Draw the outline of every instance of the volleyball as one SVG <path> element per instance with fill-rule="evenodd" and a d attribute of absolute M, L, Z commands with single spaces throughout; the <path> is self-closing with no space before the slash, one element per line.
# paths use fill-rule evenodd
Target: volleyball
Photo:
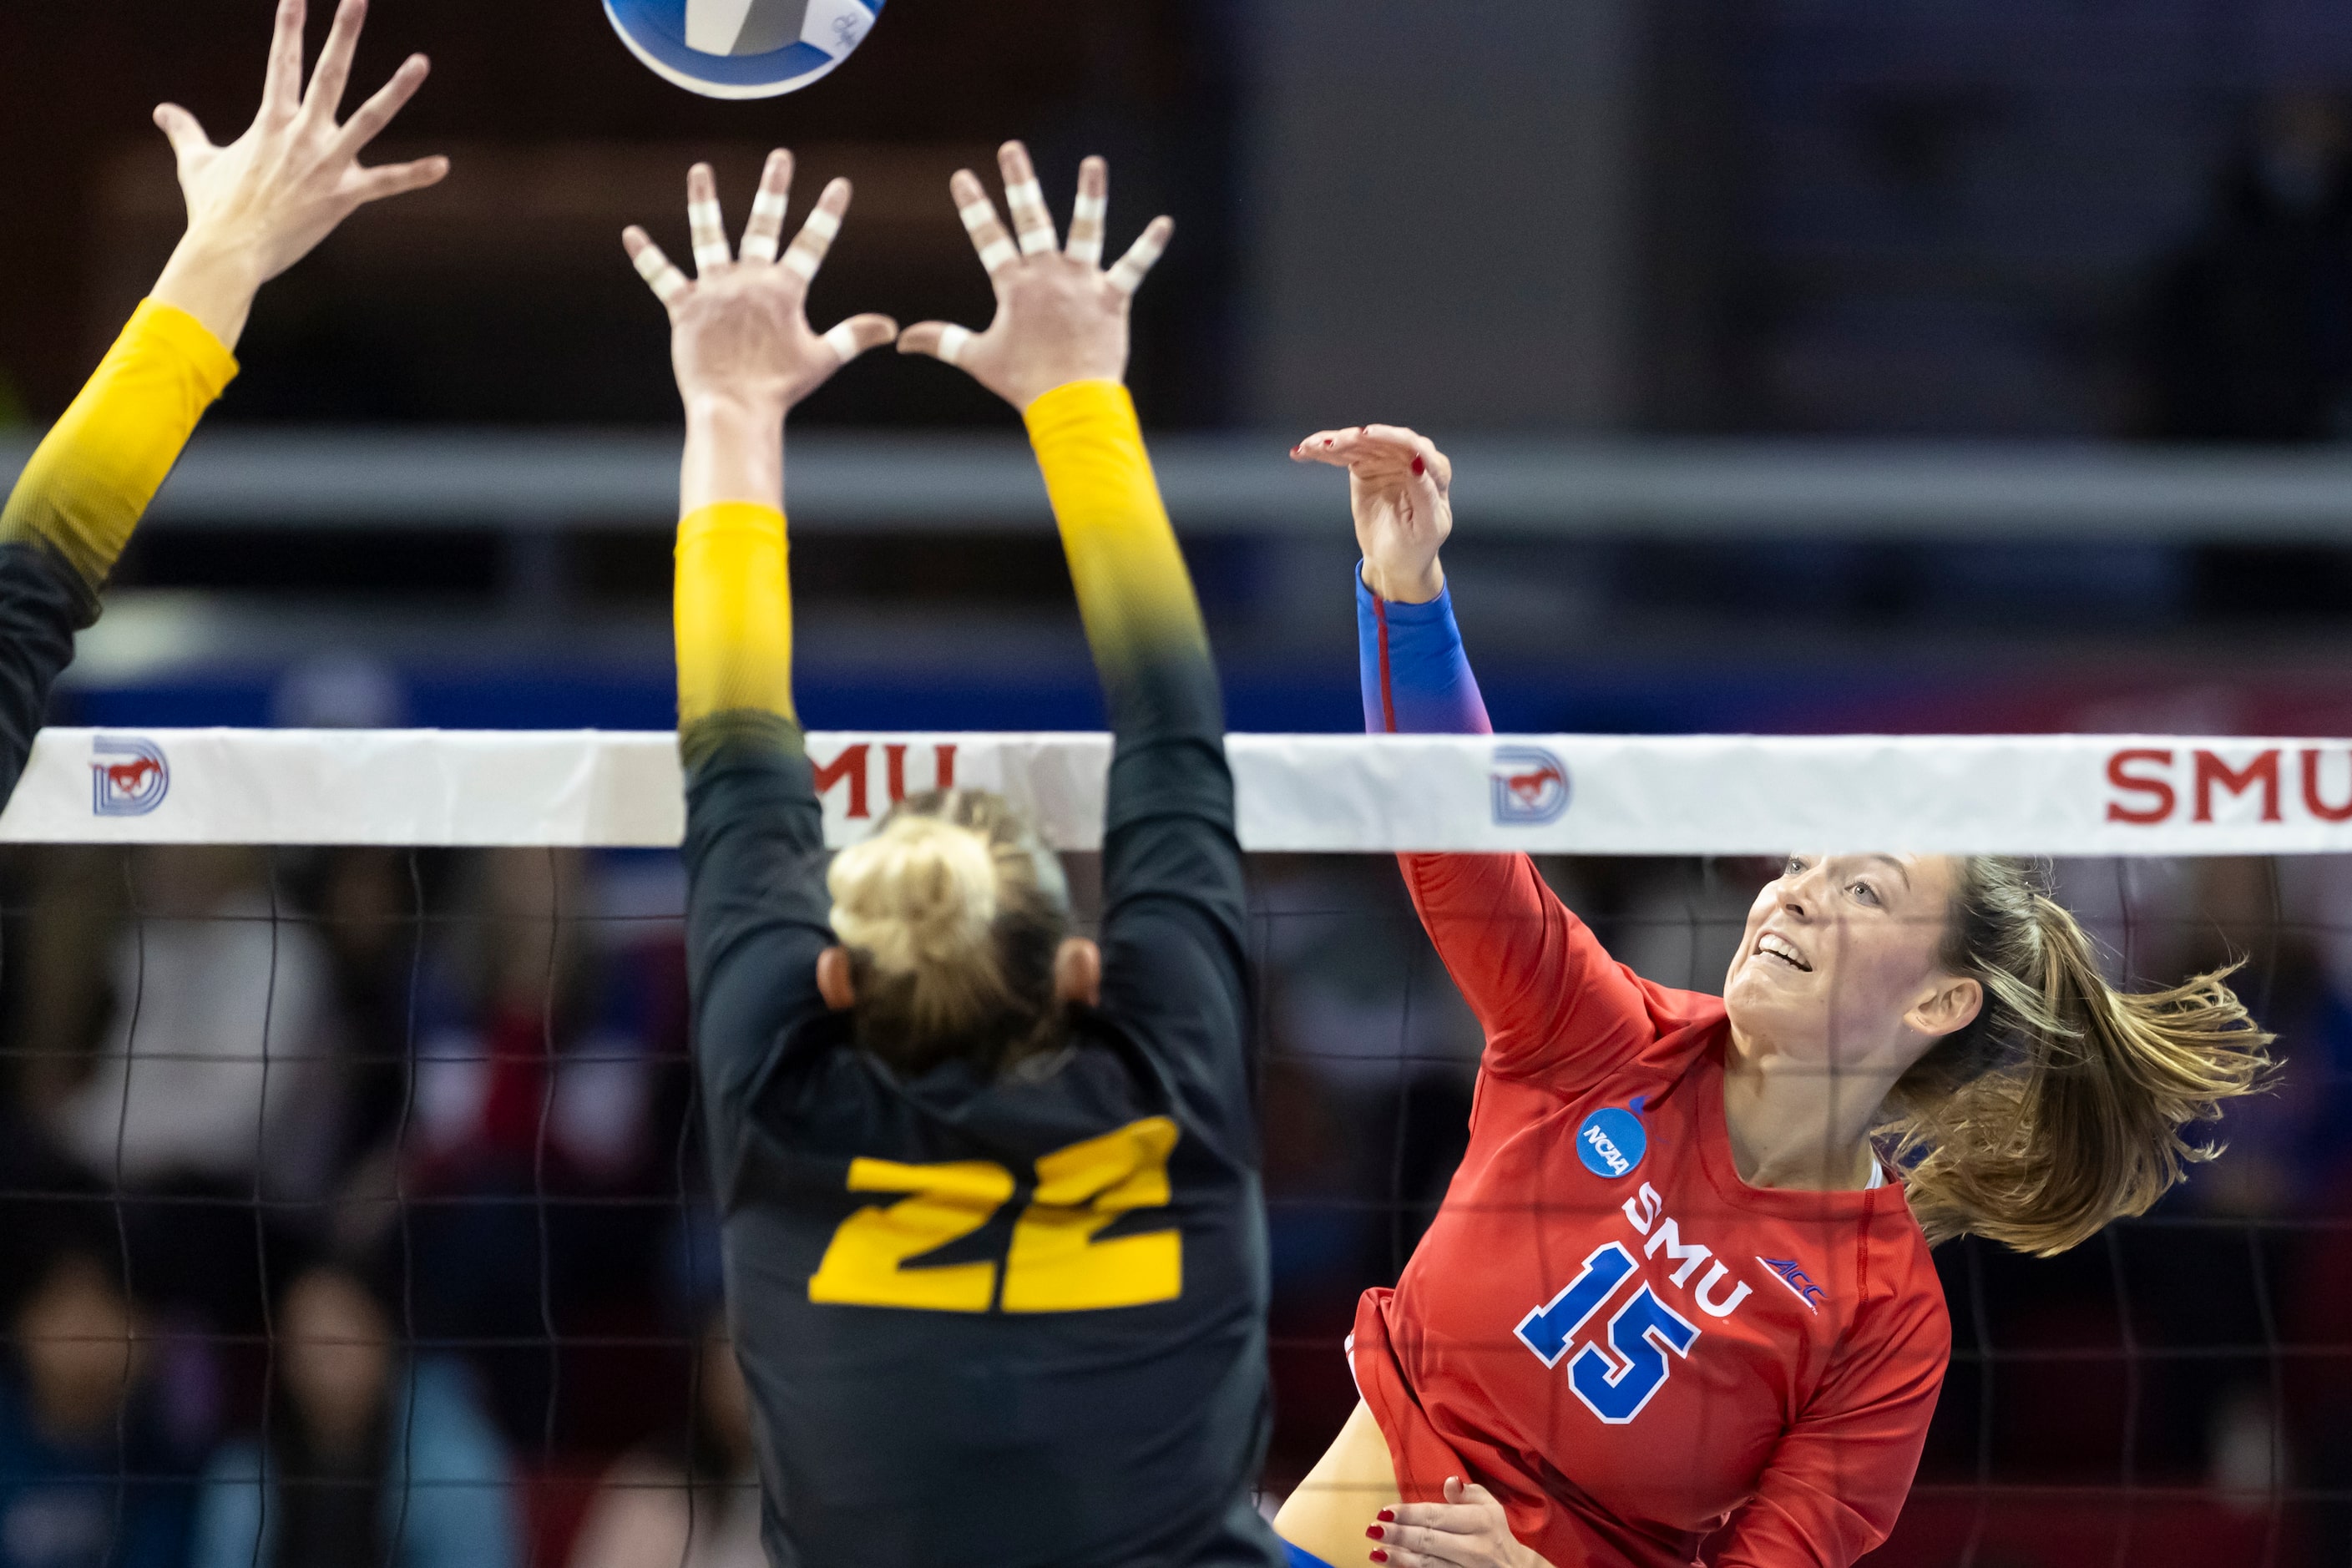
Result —
<path fill-rule="evenodd" d="M 828 75 L 863 42 L 877 17 L 885 0 L 604 0 L 605 12 L 626 46 L 648 68 L 671 83 L 707 97 L 737 100 L 774 97 L 800 89 Z"/>

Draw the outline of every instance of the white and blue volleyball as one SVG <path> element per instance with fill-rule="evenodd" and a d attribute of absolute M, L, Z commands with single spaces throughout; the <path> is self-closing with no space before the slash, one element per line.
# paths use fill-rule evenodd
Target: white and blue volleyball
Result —
<path fill-rule="evenodd" d="M 778 96 L 806 87 L 831 72 L 862 43 L 877 20 L 885 0 L 604 0 L 605 12 L 629 48 L 651 69 L 674 84 L 708 97 L 742 100 Z"/>

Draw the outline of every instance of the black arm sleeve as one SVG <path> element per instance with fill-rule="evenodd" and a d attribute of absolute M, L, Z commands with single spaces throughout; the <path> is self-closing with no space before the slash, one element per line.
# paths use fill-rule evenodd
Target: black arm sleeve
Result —
<path fill-rule="evenodd" d="M 75 633 L 94 623 L 97 606 L 93 595 L 67 561 L 45 542 L 0 543 L 0 807 L 12 796 L 45 717 L 54 683 L 73 656 Z"/>
<path fill-rule="evenodd" d="M 1254 1147 L 1254 1099 L 1248 1047 L 1252 1005 L 1247 977 L 1245 892 L 1216 673 L 1203 645 L 1189 642 L 1150 650 L 1133 661 L 1105 662 L 1105 685 L 1116 738 L 1106 817 L 1103 1011 L 1161 1058 L 1204 1117 Z"/>
<path fill-rule="evenodd" d="M 688 882 L 687 946 L 694 1009 L 693 1045 L 713 1163 L 724 1197 L 736 1166 L 747 1100 L 793 1031 L 825 1008 L 815 984 L 815 959 L 832 942 L 821 812 L 801 731 L 790 720 L 753 710 L 720 713 L 689 727 L 680 738 L 687 772 L 688 823 L 683 852 Z"/>

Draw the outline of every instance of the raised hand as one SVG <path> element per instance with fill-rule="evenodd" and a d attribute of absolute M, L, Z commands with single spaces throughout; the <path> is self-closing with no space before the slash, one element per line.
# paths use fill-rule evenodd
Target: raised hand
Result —
<path fill-rule="evenodd" d="M 188 211 L 188 229 L 153 291 L 154 298 L 187 310 L 233 349 L 260 286 L 298 262 L 360 205 L 435 184 L 448 174 L 448 160 L 438 156 L 369 169 L 358 158 L 418 90 L 430 69 L 424 55 L 413 55 L 346 122 L 337 122 L 367 9 L 366 0 L 342 0 L 306 92 L 303 77 L 304 0 L 279 0 L 260 110 L 246 133 L 226 147 L 215 145 L 192 112 L 173 103 L 158 106 L 153 118 L 171 142 Z"/>
<path fill-rule="evenodd" d="M 1451 1477 L 1444 1482 L 1444 1503 L 1403 1504 L 1383 1510 L 1369 1532 L 1380 1544 L 1370 1552 L 1373 1561 L 1395 1568 L 1551 1568 L 1543 1557 L 1520 1543 L 1511 1532 L 1503 1505 L 1484 1487 Z"/>
<path fill-rule="evenodd" d="M 1450 501 L 1451 463 L 1429 439 L 1403 427 L 1376 425 L 1318 433 L 1292 449 L 1292 459 L 1345 468 L 1349 473 L 1351 507 L 1368 587 L 1392 603 L 1426 603 L 1439 596 L 1445 582 L 1439 556 L 1454 525 Z"/>
<path fill-rule="evenodd" d="M 1066 248 L 1061 246 L 1029 154 L 1020 142 L 1002 147 L 998 159 L 1018 240 L 1006 228 L 980 179 L 967 169 L 955 173 L 950 189 L 996 294 L 997 311 L 988 330 L 977 334 L 955 324 L 929 321 L 908 328 L 899 339 L 900 353 L 929 354 L 962 368 L 982 384 L 1020 410 L 1055 387 L 1082 380 L 1124 380 L 1129 348 L 1129 317 L 1133 296 L 1169 243 L 1175 226 L 1169 216 L 1156 218 L 1120 261 L 1107 270 L 1102 266 L 1108 203 L 1108 168 L 1099 156 L 1084 160 Z"/>
<path fill-rule="evenodd" d="M 777 149 L 768 159 L 739 256 L 730 248 L 711 168 L 697 163 L 688 176 L 688 213 L 697 276 L 690 281 L 638 226 L 625 230 L 624 247 L 667 311 L 673 328 L 673 362 L 681 395 L 691 412 L 701 403 L 718 399 L 779 420 L 850 360 L 897 337 L 896 322 L 877 313 L 855 316 L 820 335 L 811 329 L 805 312 L 806 294 L 840 228 L 853 194 L 848 180 L 829 183 L 790 247 L 778 256 L 794 166 L 790 153 Z"/>

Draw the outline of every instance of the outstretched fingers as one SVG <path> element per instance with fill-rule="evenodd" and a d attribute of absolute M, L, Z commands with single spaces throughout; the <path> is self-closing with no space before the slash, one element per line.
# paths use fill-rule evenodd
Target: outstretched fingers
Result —
<path fill-rule="evenodd" d="M 864 353 L 890 342 L 899 335 L 896 321 L 886 315 L 868 313 L 847 319 L 824 334 L 824 340 L 845 364 Z"/>
<path fill-rule="evenodd" d="M 347 90 L 357 46 L 367 13 L 367 0 L 341 0 L 300 108 L 311 120 L 331 122 Z"/>
<path fill-rule="evenodd" d="M 709 163 L 698 163 L 691 167 L 688 177 L 688 221 L 698 279 L 707 279 L 732 265 L 733 258 L 725 232 L 723 213 L 716 189 L 715 174 Z"/>
<path fill-rule="evenodd" d="M 343 126 L 337 137 L 338 156 L 355 159 L 391 122 L 420 89 L 431 71 L 428 58 L 420 53 L 407 58 L 383 86 L 369 98 Z"/>
<path fill-rule="evenodd" d="M 1100 156 L 1090 156 L 1082 162 L 1066 254 L 1089 266 L 1099 266 L 1104 251 L 1108 208 L 1108 164 Z"/>
<path fill-rule="evenodd" d="M 349 188 L 362 205 L 424 189 L 437 184 L 449 173 L 450 162 L 446 156 L 436 155 L 417 160 L 360 171 L 357 178 Z"/>
<path fill-rule="evenodd" d="M 303 30 L 306 18 L 305 0 L 280 0 L 276 16 L 272 40 L 267 65 L 260 113 L 262 119 L 280 121 L 291 118 L 300 109 L 302 99 Z"/>
<path fill-rule="evenodd" d="M 908 328 L 898 334 L 898 346 L 901 353 L 929 355 L 951 365 L 960 364 L 975 334 L 958 324 L 937 321 L 925 321 Z"/>
<path fill-rule="evenodd" d="M 1174 231 L 1174 220 L 1163 215 L 1152 222 L 1122 258 L 1106 274 L 1108 283 L 1122 293 L 1132 297 L 1165 252 Z"/>
<path fill-rule="evenodd" d="M 1023 142 L 1008 142 L 999 151 L 999 163 L 1006 191 L 1006 197 L 1021 251 L 1025 257 L 1050 254 L 1059 248 L 1053 219 L 1033 163 Z"/>
<path fill-rule="evenodd" d="M 194 115 L 177 103 L 164 103 L 157 107 L 153 113 L 154 121 L 167 137 L 181 170 L 185 171 L 191 160 L 214 150 L 208 136 Z"/>
<path fill-rule="evenodd" d="M 624 246 L 636 269 L 666 308 L 674 308 L 693 287 L 680 269 L 672 262 L 642 227 L 631 225 L 623 234 Z"/>
<path fill-rule="evenodd" d="M 950 192 L 982 265 L 992 278 L 1018 258 L 1018 250 L 978 177 L 968 170 L 959 170 L 950 179 Z"/>
<path fill-rule="evenodd" d="M 828 184 L 779 265 L 805 282 L 814 279 L 840 230 L 854 193 L 850 181 L 837 177 Z"/>
<path fill-rule="evenodd" d="M 765 265 L 777 261 L 783 225 L 789 210 L 789 193 L 794 172 L 794 162 L 790 152 L 780 148 L 770 153 L 740 250 L 743 262 Z"/>

